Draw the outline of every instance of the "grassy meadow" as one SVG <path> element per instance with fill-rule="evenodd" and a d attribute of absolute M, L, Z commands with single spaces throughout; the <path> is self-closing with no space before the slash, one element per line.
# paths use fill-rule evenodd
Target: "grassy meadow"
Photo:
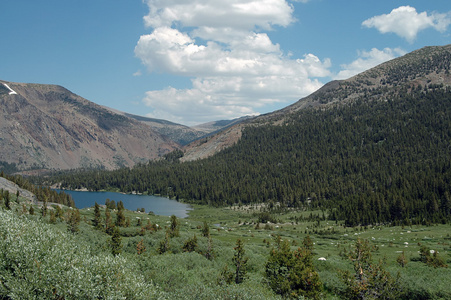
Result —
<path fill-rule="evenodd" d="M 187 218 L 178 220 L 179 236 L 167 237 L 166 230 L 171 224 L 171 218 L 137 211 L 125 211 L 127 227 L 119 227 L 121 255 L 115 256 L 111 254 L 111 235 L 93 227 L 94 208 L 80 209 L 80 221 L 77 233 L 69 233 L 67 223 L 71 209 L 64 207 L 62 216 L 52 220 L 51 216 L 57 209 L 49 208 L 45 217 L 41 215 L 42 207 L 34 206 L 34 216 L 29 213 L 30 205 L 12 198 L 11 213 L 3 208 L 2 213 L 19 223 L 21 228 L 29 226 L 36 228 L 41 227 L 61 238 L 42 238 L 49 248 L 62 247 L 59 243 L 77 245 L 83 248 L 82 255 L 100 259 L 111 258 L 118 269 L 123 265 L 121 279 L 111 283 L 111 291 L 104 290 L 104 295 L 117 295 L 125 299 L 142 298 L 137 294 L 125 290 L 117 283 L 133 274 L 135 285 L 146 286 L 143 298 L 180 299 L 280 299 L 268 286 L 265 274 L 265 266 L 271 250 L 275 246 L 275 237 L 279 236 L 290 243 L 292 249 L 297 249 L 306 235 L 310 236 L 314 244 L 313 261 L 323 286 L 322 299 L 341 299 L 346 286 L 341 279 L 340 270 L 353 271 L 353 264 L 344 254 L 353 248 L 357 239 L 367 239 L 374 248 L 372 252 L 373 262 L 383 260 L 385 269 L 395 276 L 400 273 L 399 283 L 405 299 L 451 299 L 451 268 L 434 268 L 420 261 L 419 249 L 421 245 L 438 252 L 446 264 L 451 264 L 451 226 L 447 224 L 424 226 L 378 226 L 349 228 L 338 222 L 322 220 L 323 212 L 286 210 L 280 213 L 262 214 L 263 206 L 213 208 L 196 205 Z M 235 268 L 232 260 L 237 239 L 244 241 L 245 255 L 248 259 L 246 277 L 242 284 L 227 283 L 222 273 L 225 268 L 233 272 Z M 35 250 L 26 246 L 20 251 L 30 251 L 30 261 L 51 260 L 54 267 L 59 265 L 58 255 L 34 257 Z M 197 249 L 192 252 L 184 252 L 184 244 L 195 236 Z M 408 263 L 403 267 L 397 263 L 397 258 L 403 253 Z M 211 241 L 202 234 L 204 224 L 208 225 Z M 167 250 L 163 255 L 159 249 L 166 238 Z M 26 240 L 16 242 L 22 235 L 16 233 L 15 244 L 26 245 Z M 270 219 L 274 222 L 257 223 L 262 217 Z M 111 276 L 121 276 L 103 272 L 105 282 Z M 213 253 L 213 259 L 205 258 L 210 249 Z M 103 223 L 105 216 L 105 208 L 100 208 Z M 112 221 L 116 219 L 116 210 L 111 210 Z M 36 265 L 31 263 L 29 271 L 35 272 Z M 0 220 L 7 229 L 6 220 L 3 216 Z M 66 299 L 71 299 L 70 295 L 65 294 Z M 10 259 L 4 256 L 3 260 Z"/>

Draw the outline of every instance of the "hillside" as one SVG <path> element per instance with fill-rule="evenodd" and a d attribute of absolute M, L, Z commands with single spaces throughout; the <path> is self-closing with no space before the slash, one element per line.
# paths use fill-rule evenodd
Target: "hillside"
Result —
<path fill-rule="evenodd" d="M 74 188 L 86 187 L 93 190 L 119 188 L 125 192 L 135 191 L 152 194 L 161 194 L 192 202 L 220 206 L 238 203 L 243 204 L 269 203 L 271 207 L 289 208 L 316 207 L 328 212 L 331 220 L 343 220 L 350 226 L 359 224 L 445 222 L 451 215 L 451 158 L 449 154 L 451 135 L 451 79 L 449 73 L 451 62 L 451 46 L 423 49 L 341 82 L 332 82 L 319 91 L 287 109 L 253 119 L 239 125 L 244 129 L 234 131 L 237 127 L 228 128 L 229 135 L 218 134 L 203 142 L 202 147 L 215 142 L 220 146 L 219 138 L 238 136 L 233 145 L 206 159 L 182 163 L 166 160 L 134 168 L 102 173 L 81 173 L 53 179 L 62 182 L 63 187 Z M 381 84 L 374 84 L 363 78 L 372 78 Z"/>
<path fill-rule="evenodd" d="M 156 132 L 149 126 L 132 118 L 108 110 L 76 95 L 61 86 L 51 85 L 16 83 L 0 81 L 0 142 L 1 151 L 0 156 L 0 163 L 15 164 L 17 168 L 21 170 L 42 168 L 49 169 L 97 168 L 114 169 L 120 167 L 130 167 L 138 163 L 158 158 L 164 154 L 178 148 L 176 143 Z"/>
<path fill-rule="evenodd" d="M 131 114 L 124 112 L 119 111 L 108 107 L 104 107 L 108 110 L 116 114 L 131 118 L 138 121 L 143 123 L 150 127 L 154 131 L 161 135 L 166 137 L 175 142 L 183 146 L 201 137 L 202 137 L 209 133 L 207 131 L 199 130 L 180 124 L 161 119 L 150 118 L 148 117 Z"/>
<path fill-rule="evenodd" d="M 232 145 L 238 140 L 247 124 L 251 125 L 264 123 L 273 124 L 280 124 L 284 122 L 285 118 L 303 109 L 340 103 L 347 103 L 372 93 L 372 99 L 383 99 L 392 93 L 412 86 L 438 84 L 449 86 L 451 82 L 450 68 L 449 63 L 451 55 L 451 45 L 427 47 L 414 51 L 404 56 L 382 64 L 346 80 L 331 81 L 312 94 L 299 100 L 293 104 L 280 110 L 256 117 L 237 125 L 235 129 L 228 129 L 218 133 L 212 138 L 202 143 L 198 141 L 189 146 L 183 159 L 187 161 L 208 157 Z"/>

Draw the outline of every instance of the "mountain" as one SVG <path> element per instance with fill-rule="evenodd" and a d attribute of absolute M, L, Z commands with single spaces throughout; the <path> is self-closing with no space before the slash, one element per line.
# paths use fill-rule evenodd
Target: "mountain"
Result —
<path fill-rule="evenodd" d="M 198 140 L 185 147 L 184 161 L 194 160 L 211 156 L 235 144 L 241 137 L 242 130 L 248 126 L 255 126 L 263 124 L 281 124 L 293 114 L 307 108 L 345 104 L 369 95 L 373 99 L 384 99 L 402 89 L 410 89 L 414 87 L 429 85 L 442 85 L 447 86 L 451 85 L 450 67 L 451 53 L 451 45 L 435 46 L 427 47 L 414 51 L 403 56 L 384 63 L 371 69 L 345 80 L 339 80 L 331 81 L 315 92 L 308 96 L 299 100 L 293 104 L 277 111 L 251 118 L 225 130 L 217 133 L 205 139 Z"/>
<path fill-rule="evenodd" d="M 192 142 L 203 138 L 232 126 L 240 123 L 250 118 L 247 116 L 230 120 L 226 120 L 214 121 L 190 127 L 165 120 L 145 117 L 126 113 L 122 113 L 128 116 L 149 125 L 154 130 L 162 135 L 166 136 L 183 146 L 184 146 Z"/>
<path fill-rule="evenodd" d="M 197 125 L 193 126 L 192 128 L 202 132 L 204 132 L 208 134 L 213 134 L 220 131 L 228 128 L 236 124 L 238 124 L 246 120 L 253 118 L 252 116 L 245 116 L 243 117 L 242 117 L 230 120 L 224 120 L 214 121 Z"/>
<path fill-rule="evenodd" d="M 0 161 L 4 165 L 13 164 L 20 170 L 41 168 L 48 169 L 99 168 L 113 169 L 125 166 L 132 166 L 138 163 L 156 159 L 165 154 L 179 148 L 178 144 L 154 130 L 150 126 L 131 117 L 117 113 L 89 101 L 60 86 L 54 85 L 18 83 L 0 81 L 0 146 L 1 150 Z"/>
<path fill-rule="evenodd" d="M 171 158 L 135 167 L 131 170 L 125 169 L 108 172 L 89 172 L 59 176 L 53 180 L 65 188 L 82 187 L 94 190 L 109 189 L 120 189 L 124 192 L 133 192 L 164 195 L 197 203 L 219 206 L 241 204 L 259 205 L 265 202 L 267 210 L 303 209 L 322 210 L 329 221 L 342 220 L 348 226 L 391 223 L 409 225 L 415 224 L 446 223 L 451 221 L 451 74 L 451 46 L 425 48 L 386 63 L 346 80 L 331 82 L 313 94 L 284 109 L 248 120 L 186 147 L 184 159 L 190 157 L 192 161 L 178 162 L 181 151 L 174 152 Z"/>
<path fill-rule="evenodd" d="M 152 118 L 141 116 L 136 115 L 123 112 L 108 107 L 104 107 L 114 113 L 118 114 L 134 119 L 147 125 L 153 129 L 156 132 L 183 146 L 208 134 L 208 131 L 199 130 L 180 124 L 161 119 Z"/>

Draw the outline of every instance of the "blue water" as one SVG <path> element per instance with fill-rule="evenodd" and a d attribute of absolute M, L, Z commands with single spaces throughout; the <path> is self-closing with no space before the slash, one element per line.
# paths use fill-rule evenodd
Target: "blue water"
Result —
<path fill-rule="evenodd" d="M 181 203 L 170 199 L 161 197 L 144 195 L 140 195 L 124 194 L 112 192 L 87 192 L 64 190 L 64 192 L 71 195 L 75 203 L 76 207 L 80 209 L 94 206 L 96 201 L 100 205 L 104 205 L 106 199 L 114 200 L 116 204 L 120 201 L 122 201 L 126 209 L 134 211 L 141 208 L 144 208 L 146 213 L 151 211 L 158 215 L 170 216 L 174 215 L 180 218 L 184 218 L 188 216 L 188 211 L 193 209 L 187 204 Z"/>

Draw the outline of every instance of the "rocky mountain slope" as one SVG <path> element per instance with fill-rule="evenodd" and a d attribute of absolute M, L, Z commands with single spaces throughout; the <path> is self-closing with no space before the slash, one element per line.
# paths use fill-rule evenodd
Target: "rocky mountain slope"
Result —
<path fill-rule="evenodd" d="M 83 167 L 96 167 L 112 169 L 124 166 L 132 166 L 137 163 L 155 159 L 166 153 L 178 148 L 178 144 L 156 132 L 149 126 L 135 119 L 114 112 L 91 102 L 79 96 L 60 86 L 52 85 L 16 83 L 0 80 L 0 149 L 0 162 L 15 163 L 19 169 L 41 168 L 54 169 L 69 169 Z"/>
<path fill-rule="evenodd" d="M 194 160 L 211 156 L 237 142 L 241 136 L 242 129 L 247 126 L 257 126 L 263 124 L 283 124 L 288 117 L 298 111 L 306 108 L 349 103 L 362 97 L 378 98 L 382 100 L 389 96 L 393 96 L 401 89 L 420 88 L 431 84 L 451 86 L 451 77 L 450 73 L 451 63 L 451 45 L 437 46 L 423 48 L 382 64 L 346 80 L 332 81 L 326 84 L 317 91 L 289 106 L 280 110 L 243 121 L 243 122 L 218 133 L 208 138 L 199 140 L 185 147 L 184 161 Z"/>
<path fill-rule="evenodd" d="M 104 107 L 114 113 L 134 119 L 147 125 L 153 129 L 156 132 L 183 146 L 208 134 L 208 131 L 200 130 L 193 128 L 180 124 L 174 123 L 166 120 L 160 119 L 151 118 L 122 112 L 108 107 Z"/>
<path fill-rule="evenodd" d="M 31 192 L 25 189 L 20 188 L 18 185 L 13 182 L 8 180 L 3 177 L 0 176 L 0 189 L 4 191 L 7 191 L 12 194 L 17 194 L 15 193 L 19 192 L 20 196 L 26 199 L 30 202 L 36 203 L 37 199 L 35 195 Z"/>

